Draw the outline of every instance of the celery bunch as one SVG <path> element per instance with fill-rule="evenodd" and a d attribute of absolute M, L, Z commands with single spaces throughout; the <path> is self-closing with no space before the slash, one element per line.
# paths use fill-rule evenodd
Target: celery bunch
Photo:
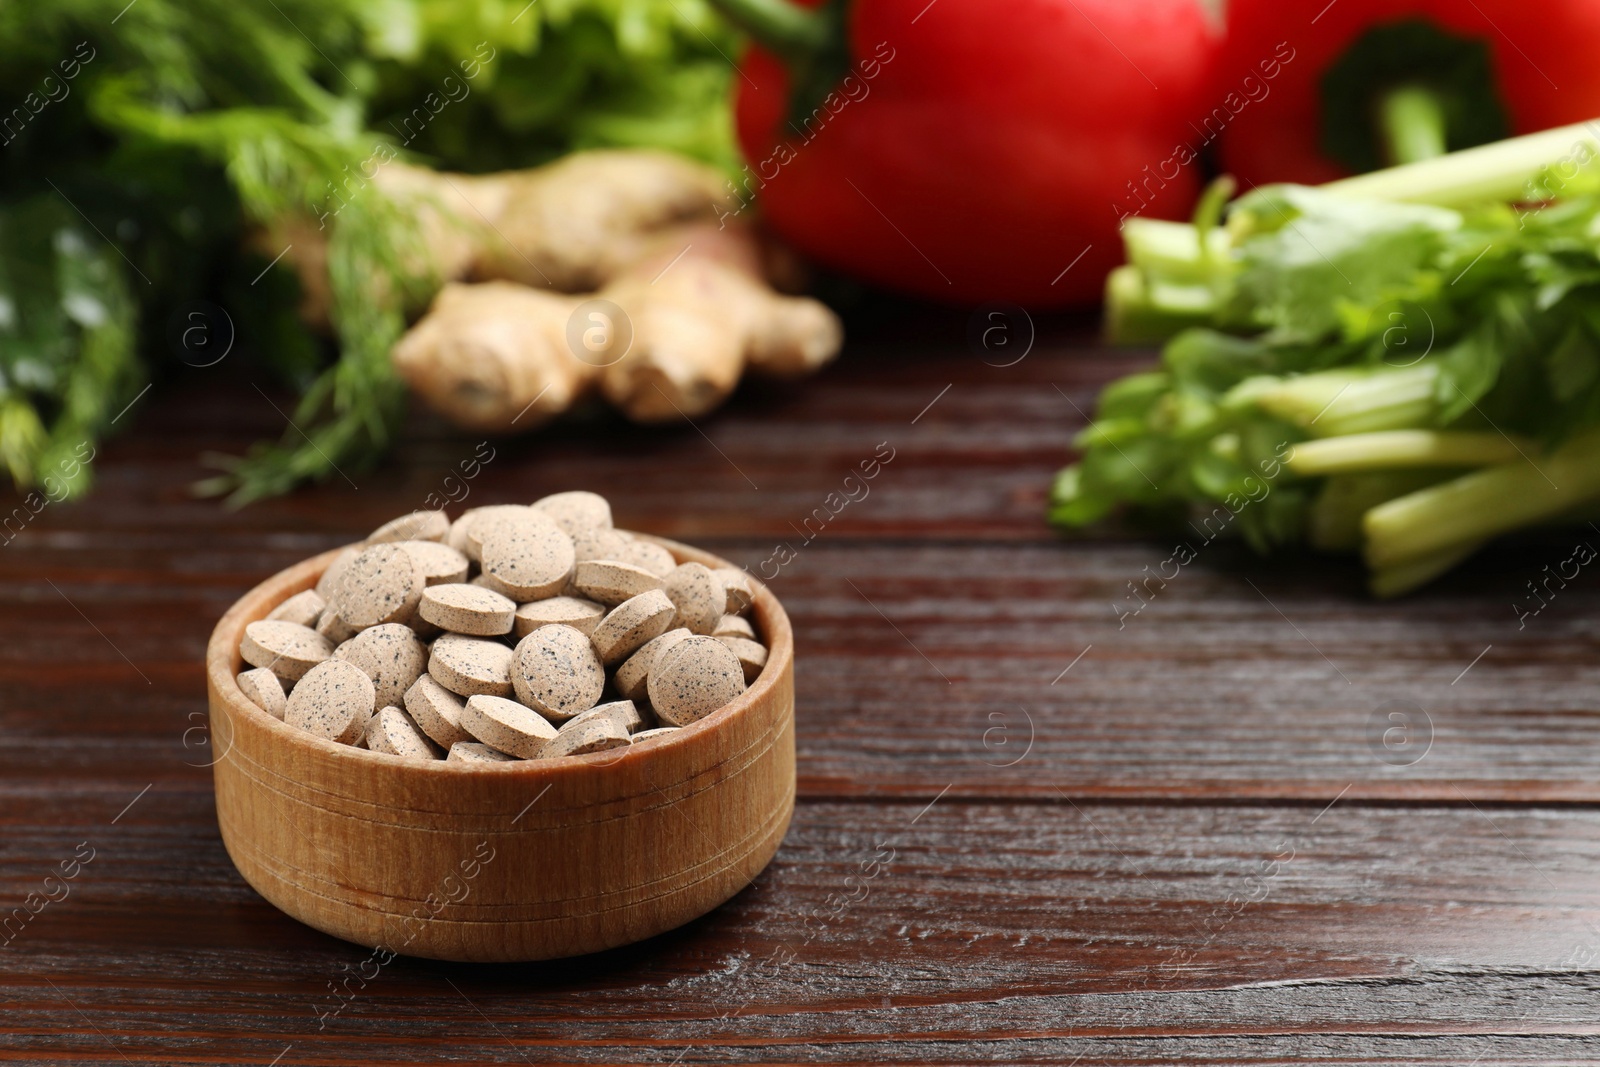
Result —
<path fill-rule="evenodd" d="M 1600 136 L 1587 126 L 1548 131 L 1317 187 L 1261 187 L 1225 205 L 1231 190 L 1223 178 L 1202 203 L 1193 225 L 1131 219 L 1123 230 L 1129 262 L 1108 280 L 1107 320 L 1112 339 L 1133 344 L 1165 340 L 1160 369 L 1122 379 L 1104 390 L 1094 422 L 1078 436 L 1081 459 L 1056 477 L 1049 516 L 1060 526 L 1085 526 L 1123 505 L 1179 519 L 1202 512 L 1234 529 L 1260 550 L 1298 542 L 1323 551 L 1362 551 L 1377 595 L 1401 594 L 1445 572 L 1491 538 L 1528 526 L 1571 518 L 1600 498 L 1600 163 Z"/>

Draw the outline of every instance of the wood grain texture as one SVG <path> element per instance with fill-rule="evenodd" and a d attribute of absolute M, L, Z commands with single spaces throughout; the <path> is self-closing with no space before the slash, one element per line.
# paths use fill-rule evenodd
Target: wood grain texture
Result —
<path fill-rule="evenodd" d="M 677 431 L 638 430 L 602 416 L 505 443 L 471 480 L 460 477 L 477 444 L 419 416 L 393 464 L 237 513 L 186 496 L 201 450 L 235 451 L 282 426 L 242 365 L 189 373 L 140 402 L 133 431 L 108 445 L 92 505 L 50 506 L 0 551 L 0 921 L 87 842 L 96 857 L 0 951 L 0 1059 L 48 1063 L 679 1062 L 1545 1064 L 1600 1062 L 1600 737 L 1597 585 L 1588 571 L 1519 627 L 1526 582 L 1569 553 L 1576 534 L 1545 533 L 1490 550 L 1447 582 L 1394 605 L 1368 602 L 1349 561 L 1258 558 L 1218 541 L 1122 627 L 1112 606 L 1171 545 L 1115 527 L 1061 541 L 1041 520 L 1045 492 L 1100 384 L 1138 363 L 1094 346 L 1090 322 L 1042 323 L 1035 351 L 1013 368 L 989 367 L 963 347 L 965 318 L 920 312 L 879 323 L 856 322 L 842 363 L 802 386 L 747 389 L 724 412 Z M 231 866 L 215 825 L 202 661 L 211 625 L 252 584 L 448 489 L 471 504 L 526 500 L 578 485 L 610 494 L 620 524 L 695 543 L 757 571 L 783 540 L 797 549 L 770 584 L 795 623 L 799 806 L 778 858 L 747 890 L 699 921 L 644 943 L 554 964 L 466 966 L 397 958 L 345 1002 L 329 984 L 358 986 L 368 953 L 291 921 L 253 892 Z M 1427 712 L 1434 735 L 1424 757 L 1407 765 L 1366 733 L 1372 713 L 1402 702 Z M 807 543 L 807 518 L 886 442 L 895 457 Z"/>
<path fill-rule="evenodd" d="M 208 796 L 153 792 L 113 827 L 117 804 L 81 801 L 59 811 L 55 830 L 25 832 L 13 808 L 0 824 L 25 851 L 18 866 L 39 872 L 86 838 L 99 850 L 66 900 L 43 911 L 15 942 L 0 985 L 8 1023 L 40 1058 L 77 1048 L 93 1057 L 113 1044 L 132 1059 L 268 1061 L 292 1044 L 283 1062 L 631 1062 L 806 1061 L 984 1061 L 1183 1062 L 1185 1058 L 1402 1062 L 1400 1032 L 1424 1050 L 1419 1061 L 1468 1063 L 1481 1052 L 1565 1062 L 1600 1039 L 1600 935 L 1591 874 L 1600 857 L 1600 813 L 1562 809 L 1311 807 L 1188 807 L 1106 804 L 803 804 L 780 856 L 746 893 L 689 927 L 633 947 L 554 964 L 470 966 L 401 959 L 356 979 L 367 952 L 317 935 L 280 915 L 240 882 L 206 822 Z M 100 1037 L 66 1006 L 68 999 L 95 1021 Z M 86 967 L 114 967 L 111 982 Z"/>

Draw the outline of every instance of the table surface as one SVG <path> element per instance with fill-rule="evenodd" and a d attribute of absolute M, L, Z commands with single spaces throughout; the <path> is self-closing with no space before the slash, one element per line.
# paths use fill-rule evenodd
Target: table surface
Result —
<path fill-rule="evenodd" d="M 1138 361 L 1097 347 L 1090 321 L 1042 322 L 1027 358 L 995 367 L 968 350 L 964 316 L 906 309 L 856 323 L 841 363 L 801 386 L 751 387 L 698 426 L 642 431 L 599 413 L 507 442 L 470 482 L 446 480 L 477 445 L 420 414 L 390 463 L 239 512 L 189 497 L 202 451 L 234 452 L 281 429 L 270 382 L 243 362 L 172 375 L 127 413 L 128 430 L 104 448 L 97 493 L 85 504 L 47 507 L 0 551 L 0 912 L 39 892 L 52 898 L 0 952 L 0 1059 L 46 1063 L 905 1062 L 1478 1064 L 1600 1062 L 1600 724 L 1596 578 L 1551 584 L 1537 614 L 1528 590 L 1595 531 L 1552 533 L 1490 551 L 1447 581 L 1397 604 L 1366 600 L 1352 561 L 1258 557 L 1218 540 L 1169 580 L 1130 589 L 1172 556 L 1173 540 L 1112 530 L 1061 540 L 1042 521 L 1045 493 L 1100 385 Z M 201 655 L 213 622 L 240 593 L 271 573 L 448 491 L 471 505 L 524 500 L 576 486 L 607 493 L 622 525 L 701 545 L 769 575 L 797 630 L 798 808 L 779 856 L 752 885 L 714 913 L 652 941 L 576 960 L 490 967 L 396 959 L 331 1018 L 317 1014 L 367 953 L 282 916 L 242 882 L 218 839 L 211 789 Z M 883 465 L 868 483 L 845 478 L 874 455 Z"/>

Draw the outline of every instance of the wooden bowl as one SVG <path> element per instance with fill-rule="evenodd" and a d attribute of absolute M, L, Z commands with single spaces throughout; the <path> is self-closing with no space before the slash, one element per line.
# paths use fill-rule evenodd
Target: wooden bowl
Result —
<path fill-rule="evenodd" d="M 589 953 L 649 938 L 707 913 L 749 884 L 773 857 L 789 825 L 794 803 L 793 642 L 790 624 L 779 602 L 758 582 L 752 620 L 770 649 L 768 664 L 742 697 L 695 724 L 633 747 L 562 759 L 485 764 L 405 761 L 325 740 L 276 720 L 246 699 L 236 684 L 242 630 L 290 596 L 315 584 L 337 549 L 280 572 L 243 596 L 217 624 L 208 647 L 207 666 L 218 824 L 228 853 L 247 882 L 279 909 L 319 930 L 384 952 L 458 961 L 529 961 Z M 730 566 L 706 553 L 660 539 L 679 560 Z"/>

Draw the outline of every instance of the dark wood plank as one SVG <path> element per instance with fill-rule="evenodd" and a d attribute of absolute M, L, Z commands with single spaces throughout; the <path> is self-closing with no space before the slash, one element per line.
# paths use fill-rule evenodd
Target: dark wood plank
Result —
<path fill-rule="evenodd" d="M 732 903 L 687 928 L 640 945 L 561 964 L 478 967 L 396 959 L 338 1006 L 327 987 L 360 967 L 367 951 L 313 933 L 264 904 L 238 878 L 216 838 L 205 793 L 154 789 L 111 825 L 132 794 L 58 799 L 49 826 L 9 794 L 0 814 L 6 845 L 4 897 L 18 899 L 85 841 L 96 851 L 60 902 L 49 905 L 2 951 L 0 1050 L 41 1062 L 267 1062 L 289 1047 L 280 1063 L 598 1061 L 968 1062 L 1007 1059 L 1065 1062 L 1367 1062 L 1569 1062 L 1600 1039 L 1600 928 L 1591 875 L 1600 857 L 1600 813 L 1587 810 L 1370 807 L 1176 807 L 1114 804 L 803 804 L 779 859 Z"/>
<path fill-rule="evenodd" d="M 1223 546 L 1187 570 L 1140 613 L 1120 623 L 1111 605 L 1127 579 L 1162 556 L 1148 544 L 888 543 L 817 539 L 770 583 L 792 613 L 798 638 L 800 788 L 805 796 L 930 796 L 947 787 L 970 797 L 1073 795 L 1326 798 L 1349 785 L 1353 798 L 1600 800 L 1600 662 L 1592 619 L 1600 605 L 1600 586 L 1577 582 L 1524 630 L 1490 588 L 1499 580 L 1489 567 L 1413 599 L 1382 605 L 1331 587 L 1316 568 L 1258 561 L 1236 546 Z M 189 532 L 73 530 L 60 525 L 0 551 L 0 610 L 28 620 L 0 644 L 0 724 L 12 740 L 0 753 L 2 773 L 52 784 L 64 770 L 142 783 L 181 769 L 179 739 L 204 709 L 200 658 L 213 621 L 254 581 L 338 539 L 284 528 L 211 530 L 198 548 Z M 1384 747 L 1370 730 L 1392 710 L 1416 725 L 1409 747 Z M 712 539 L 703 543 L 759 570 L 765 545 Z M 58 744 L 64 727 L 83 740 L 69 749 Z"/>
<path fill-rule="evenodd" d="M 509 443 L 466 486 L 468 504 L 527 499 L 582 484 L 611 494 L 624 524 L 700 543 L 760 572 L 780 541 L 797 553 L 770 581 L 797 624 L 801 807 L 780 857 L 749 889 L 710 917 L 645 944 L 560 964 L 479 968 L 398 959 L 320 1030 L 315 1004 L 368 955 L 286 919 L 244 886 L 220 847 L 212 814 L 200 655 L 214 619 L 260 578 L 441 493 L 477 444 L 419 413 L 389 464 L 235 513 L 186 495 L 203 449 L 237 452 L 281 423 L 243 365 L 182 372 L 130 412 L 131 432 L 106 447 L 99 492 L 88 504 L 48 507 L 0 552 L 0 922 L 84 841 L 96 857 L 0 954 L 0 1059 L 48 1063 L 684 1062 L 1563 1063 L 1600 1061 L 1600 912 L 1593 889 L 1600 841 L 1595 585 L 1586 573 L 1522 628 L 1512 606 L 1543 565 L 1566 557 L 1572 538 L 1549 533 L 1497 548 L 1436 589 L 1393 605 L 1368 602 L 1348 561 L 1257 558 L 1219 541 L 1130 618 L 1127 584 L 1170 555 L 1165 541 L 1109 527 L 1062 542 L 1042 521 L 1045 492 L 1100 384 L 1142 359 L 1098 350 L 1085 320 L 1041 323 L 1039 347 L 1015 367 L 990 367 L 965 347 L 964 316 L 923 314 L 859 328 L 843 363 L 803 386 L 747 388 L 727 410 L 680 430 L 639 429 L 597 412 Z M 1371 714 L 1405 704 L 1428 713 L 1433 743 L 1417 762 L 1368 736 Z M 865 494 L 820 525 L 808 517 L 882 446 L 894 451 Z"/>

